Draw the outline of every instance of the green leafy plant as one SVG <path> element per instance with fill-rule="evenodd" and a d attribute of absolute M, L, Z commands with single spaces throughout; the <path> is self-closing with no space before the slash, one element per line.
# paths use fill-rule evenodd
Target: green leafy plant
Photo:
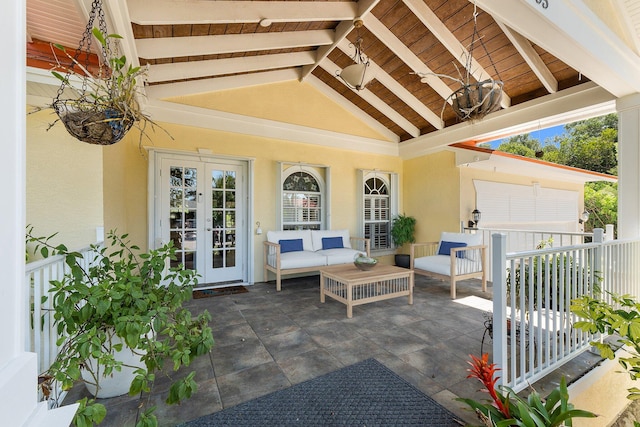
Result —
<path fill-rule="evenodd" d="M 559 386 L 551 392 L 545 401 L 534 389 L 529 395 L 527 399 L 520 397 L 510 387 L 500 387 L 496 390 L 496 383 L 499 377 L 496 375 L 499 370 L 496 365 L 488 362 L 488 354 L 486 353 L 480 358 L 471 355 L 469 374 L 466 378 L 476 378 L 483 384 L 492 399 L 487 403 L 478 402 L 472 399 L 462 398 L 456 399 L 465 403 L 471 408 L 486 427 L 506 427 L 510 426 L 537 427 L 571 426 L 573 418 L 583 417 L 590 418 L 596 417 L 596 415 L 588 411 L 576 409 L 568 402 L 569 398 L 565 377 L 562 378 Z"/>
<path fill-rule="evenodd" d="M 70 271 L 60 280 L 52 281 L 50 295 L 53 301 L 53 316 L 59 337 L 59 353 L 49 369 L 40 376 L 44 379 L 43 392 L 53 380 L 59 382 L 63 389 L 70 389 L 77 381 L 83 381 L 100 390 L 100 382 L 126 366 L 113 355 L 123 349 L 123 343 L 116 343 L 115 337 L 119 337 L 132 352 L 140 356 L 143 367 L 135 367 L 135 376 L 129 387 L 129 395 L 150 391 L 157 372 L 169 376 L 171 369 L 164 369 L 167 362 L 175 372 L 183 366 L 189 366 L 195 358 L 208 353 L 214 344 L 207 310 L 194 317 L 182 304 L 192 297 L 192 290 L 197 280 L 194 271 L 181 268 L 167 268 L 166 260 L 175 259 L 175 250 L 170 243 L 160 248 L 143 253 L 128 240 L 128 236 L 109 232 L 107 236 L 108 247 L 91 246 L 97 255 L 89 267 L 84 267 L 81 261 L 82 255 L 68 250 L 63 244 L 55 246 L 49 243 L 52 237 L 35 237 L 31 226 L 27 231 L 27 242 L 35 244 L 35 249 L 44 257 L 62 255 Z M 89 426 L 101 422 L 106 413 L 103 405 L 84 399 L 74 421 L 78 427 Z M 197 389 L 193 372 L 172 383 L 166 400 L 167 404 L 173 404 L 191 396 Z M 155 426 L 157 422 L 152 407 L 145 411 L 138 422 L 138 426 Z"/>
<path fill-rule="evenodd" d="M 640 378 L 640 305 L 632 295 L 621 296 L 610 294 L 612 303 L 607 302 L 596 294 L 598 298 L 586 295 L 572 301 L 571 310 L 578 316 L 585 319 L 575 323 L 576 328 L 590 333 L 617 334 L 620 338 L 614 342 L 606 342 L 594 341 L 590 343 L 597 348 L 602 356 L 611 360 L 615 358 L 615 348 L 621 345 L 626 345 L 631 357 L 620 357 L 619 362 L 633 381 Z M 640 389 L 636 387 L 628 389 L 629 393 L 628 398 L 632 400 L 640 399 Z"/>
<path fill-rule="evenodd" d="M 407 243 L 415 243 L 415 232 L 416 218 L 402 214 L 393 219 L 391 229 L 391 234 L 393 241 L 396 246 L 401 246 Z"/>
<path fill-rule="evenodd" d="M 60 99 L 63 87 L 74 87 L 70 80 L 71 74 L 70 69 L 57 64 L 68 72 L 64 74 L 54 70 L 52 74 L 62 82 L 62 87 L 52 106 L 71 135 L 82 141 L 102 145 L 108 145 L 120 140 L 132 126 L 136 126 L 141 132 L 140 138 L 145 134 L 146 124 L 158 125 L 142 112 L 137 99 L 141 94 L 139 88 L 140 80 L 146 79 L 148 67 L 133 66 L 127 62 L 126 55 L 118 55 L 115 41 L 123 38 L 117 34 L 103 34 L 98 28 L 93 28 L 92 35 L 100 44 L 106 61 L 105 66 L 101 65 L 95 75 L 74 56 L 70 55 L 62 45 L 53 45 L 65 54 L 72 63 L 72 69 L 81 70 L 83 82 L 79 97 L 72 99 Z"/>

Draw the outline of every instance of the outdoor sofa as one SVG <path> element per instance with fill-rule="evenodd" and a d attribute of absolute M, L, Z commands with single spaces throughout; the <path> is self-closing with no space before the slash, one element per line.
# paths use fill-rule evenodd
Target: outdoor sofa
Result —
<path fill-rule="evenodd" d="M 415 243 L 410 246 L 410 265 L 414 273 L 450 281 L 452 299 L 456 299 L 456 282 L 463 279 L 478 278 L 482 280 L 482 291 L 486 291 L 486 254 L 487 246 L 482 244 L 482 234 L 477 234 L 441 232 L 440 242 Z"/>
<path fill-rule="evenodd" d="M 363 253 L 370 257 L 370 239 L 350 236 L 349 230 L 287 230 L 285 231 L 267 231 L 267 239 L 264 243 L 264 280 L 268 281 L 268 271 L 274 273 L 276 277 L 276 290 L 281 291 L 281 275 L 319 271 L 324 266 L 352 263 L 357 254 Z"/>

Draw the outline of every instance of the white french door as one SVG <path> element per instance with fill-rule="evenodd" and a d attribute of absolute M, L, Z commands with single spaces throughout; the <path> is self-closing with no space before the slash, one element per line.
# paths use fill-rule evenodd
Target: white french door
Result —
<path fill-rule="evenodd" d="M 171 262 L 172 267 L 182 264 L 187 268 L 195 270 L 200 276 L 199 286 L 219 286 L 230 282 L 247 281 L 246 215 L 246 163 L 233 161 L 225 162 L 188 160 L 169 155 L 159 158 L 160 171 L 157 178 L 161 183 L 154 188 L 161 193 L 156 199 L 160 201 L 156 206 L 156 235 L 160 236 L 162 242 L 172 241 L 176 250 L 177 259 Z"/>

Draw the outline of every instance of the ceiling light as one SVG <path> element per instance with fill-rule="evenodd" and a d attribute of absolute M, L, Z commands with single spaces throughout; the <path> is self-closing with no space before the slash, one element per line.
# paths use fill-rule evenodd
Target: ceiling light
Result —
<path fill-rule="evenodd" d="M 264 18 L 259 21 L 259 25 L 262 27 L 267 27 L 271 26 L 273 22 L 271 19 Z"/>
<path fill-rule="evenodd" d="M 363 20 L 354 20 L 354 26 L 358 32 L 356 42 L 352 44 L 355 49 L 355 53 L 352 59 L 356 63 L 345 67 L 342 71 L 338 70 L 336 76 L 340 77 L 349 88 L 360 91 L 364 89 L 367 84 L 373 79 L 370 68 L 370 60 L 364 53 L 362 49 L 362 38 L 360 37 L 359 30 L 363 25 Z"/>

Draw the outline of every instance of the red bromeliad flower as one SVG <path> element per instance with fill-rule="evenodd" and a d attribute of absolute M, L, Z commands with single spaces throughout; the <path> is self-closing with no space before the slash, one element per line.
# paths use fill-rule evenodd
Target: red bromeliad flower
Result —
<path fill-rule="evenodd" d="M 498 396 L 495 389 L 495 385 L 499 377 L 495 374 L 501 369 L 496 367 L 495 363 L 488 364 L 488 353 L 484 353 L 481 358 L 478 358 L 473 355 L 470 355 L 472 361 L 467 362 L 472 368 L 467 370 L 471 373 L 466 378 L 476 378 L 481 381 L 489 393 L 497 408 L 507 419 L 511 418 L 509 406 L 504 404 L 503 400 Z"/>

